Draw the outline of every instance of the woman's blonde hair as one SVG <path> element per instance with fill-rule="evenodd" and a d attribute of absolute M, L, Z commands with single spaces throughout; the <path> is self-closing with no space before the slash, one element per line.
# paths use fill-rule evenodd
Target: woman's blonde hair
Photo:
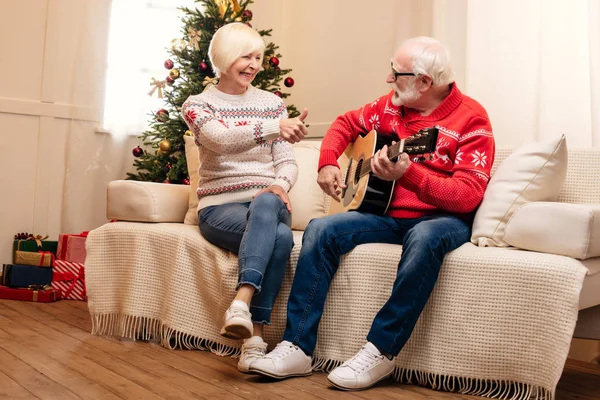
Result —
<path fill-rule="evenodd" d="M 259 50 L 261 54 L 261 65 L 262 63 L 262 58 L 265 48 L 265 42 L 257 31 L 243 23 L 230 23 L 218 29 L 214 35 L 209 46 L 208 55 L 214 72 L 217 77 L 220 77 L 222 71 L 226 71 L 239 57 Z"/>

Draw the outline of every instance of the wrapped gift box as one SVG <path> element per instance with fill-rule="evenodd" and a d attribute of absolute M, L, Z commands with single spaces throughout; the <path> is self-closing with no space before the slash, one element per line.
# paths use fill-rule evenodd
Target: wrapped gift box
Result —
<path fill-rule="evenodd" d="M 21 251 L 16 250 L 14 256 L 14 264 L 27 265 L 37 266 L 44 267 L 52 267 L 54 262 L 55 256 L 52 252 L 46 251 L 31 252 Z"/>
<path fill-rule="evenodd" d="M 38 302 L 53 302 L 59 300 L 61 297 L 60 292 L 48 286 L 38 287 L 34 287 L 26 289 L 22 288 L 11 288 L 4 286 L 0 286 L 0 299 L 7 299 Z"/>
<path fill-rule="evenodd" d="M 47 251 L 52 253 L 56 256 L 58 245 L 58 241 L 49 241 L 45 239 L 48 237 L 31 236 L 27 239 L 23 240 L 15 240 L 13 243 L 13 264 L 16 264 L 16 252 L 21 251 L 37 253 L 39 251 Z"/>
<path fill-rule="evenodd" d="M 84 264 L 76 262 L 72 262 L 61 260 L 55 260 L 53 268 L 52 267 L 53 273 L 51 287 L 61 292 L 61 298 L 87 301 L 85 282 Z"/>
<path fill-rule="evenodd" d="M 59 234 L 58 246 L 56 256 L 57 259 L 77 263 L 85 263 L 86 253 L 85 243 L 87 238 L 87 232 L 83 232 L 80 234 Z"/>
<path fill-rule="evenodd" d="M 4 264 L 2 274 L 1 284 L 10 287 L 27 288 L 31 285 L 51 285 L 53 272 L 51 268 L 26 265 L 10 264 Z"/>

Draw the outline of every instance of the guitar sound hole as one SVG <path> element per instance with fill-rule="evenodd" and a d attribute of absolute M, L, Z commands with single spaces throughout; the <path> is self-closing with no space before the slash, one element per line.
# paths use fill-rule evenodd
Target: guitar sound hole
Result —
<path fill-rule="evenodd" d="M 363 159 L 361 159 L 360 161 L 359 159 L 357 166 L 354 176 L 354 184 L 356 184 L 359 182 L 360 178 L 360 174 L 362 169 Z"/>

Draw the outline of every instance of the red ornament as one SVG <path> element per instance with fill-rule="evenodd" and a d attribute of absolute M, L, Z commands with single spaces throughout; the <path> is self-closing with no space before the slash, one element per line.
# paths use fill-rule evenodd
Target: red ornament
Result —
<path fill-rule="evenodd" d="M 163 182 L 163 183 L 168 184 L 170 184 L 170 180 L 169 179 L 165 179 Z"/>
<path fill-rule="evenodd" d="M 281 98 L 282 96 L 282 92 L 278 91 L 275 91 L 274 94 L 279 97 Z"/>
<path fill-rule="evenodd" d="M 172 84 L 173 86 L 174 81 L 171 77 L 167 76 L 169 77 L 166 77 L 166 83 L 171 86 Z"/>
<path fill-rule="evenodd" d="M 207 63 L 203 61 L 204 62 L 199 63 L 198 68 L 199 71 L 203 72 L 209 69 L 209 67 Z"/>
<path fill-rule="evenodd" d="M 168 172 L 172 167 L 171 163 L 167 163 L 165 166 L 165 167 Z"/>
<path fill-rule="evenodd" d="M 275 72 L 278 73 L 281 71 L 281 68 L 277 66 L 277 67 L 274 68 Z"/>
<path fill-rule="evenodd" d="M 157 120 L 161 122 L 165 122 L 169 119 L 169 115 L 168 111 L 164 109 L 161 109 L 157 111 L 156 116 Z"/>
<path fill-rule="evenodd" d="M 164 62 L 164 67 L 169 70 L 173 68 L 174 64 L 172 60 L 168 59 Z"/>
<path fill-rule="evenodd" d="M 269 63 L 272 65 L 270 66 L 277 67 L 279 64 L 279 59 L 276 57 L 271 57 L 269 61 Z"/>
<path fill-rule="evenodd" d="M 187 178 L 183 180 L 183 184 L 188 185 L 190 184 L 189 178 L 188 180 Z"/>
<path fill-rule="evenodd" d="M 252 19 L 253 15 L 252 11 L 250 10 L 246 10 L 242 13 L 242 17 L 246 20 L 248 21 Z"/>
<path fill-rule="evenodd" d="M 284 80 L 284 85 L 289 88 L 290 86 L 291 88 L 294 84 L 295 83 L 293 78 L 289 77 Z"/>
<path fill-rule="evenodd" d="M 143 150 L 139 145 L 132 150 L 132 154 L 136 157 L 140 157 L 144 152 Z"/>

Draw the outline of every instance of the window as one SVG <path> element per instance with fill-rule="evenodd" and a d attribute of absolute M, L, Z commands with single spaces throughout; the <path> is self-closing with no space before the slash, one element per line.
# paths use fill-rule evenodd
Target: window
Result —
<path fill-rule="evenodd" d="M 157 98 L 156 92 L 151 96 L 147 96 L 152 87 L 150 83 L 153 77 L 164 81 L 169 71 L 162 66 L 169 55 L 167 51 L 173 39 L 182 37 L 183 25 L 180 18 L 183 14 L 177 7 L 193 8 L 199 6 L 192 0 L 112 0 L 110 19 L 103 123 L 104 129 L 116 135 L 138 135 L 148 127 L 149 114 L 162 107 L 163 100 Z"/>

